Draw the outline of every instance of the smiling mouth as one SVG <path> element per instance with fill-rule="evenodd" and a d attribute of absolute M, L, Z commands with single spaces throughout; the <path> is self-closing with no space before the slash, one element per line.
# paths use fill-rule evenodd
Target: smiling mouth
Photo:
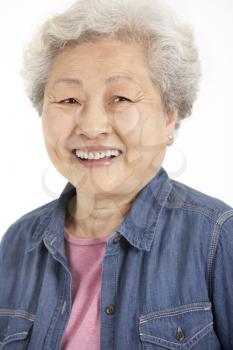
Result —
<path fill-rule="evenodd" d="M 71 151 L 75 156 L 78 159 L 85 162 L 91 162 L 104 160 L 116 158 L 120 156 L 123 152 L 119 150 L 115 149 L 111 150 L 94 152 L 95 151 L 90 152 L 78 150 L 79 149 L 75 149 Z"/>

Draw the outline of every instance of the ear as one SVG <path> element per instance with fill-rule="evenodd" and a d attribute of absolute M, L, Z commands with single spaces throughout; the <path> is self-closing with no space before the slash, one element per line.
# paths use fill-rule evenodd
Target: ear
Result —
<path fill-rule="evenodd" d="M 167 114 L 166 121 L 166 129 L 167 135 L 173 135 L 175 127 L 177 121 L 178 113 L 177 111 L 173 111 L 175 112 L 170 112 Z"/>

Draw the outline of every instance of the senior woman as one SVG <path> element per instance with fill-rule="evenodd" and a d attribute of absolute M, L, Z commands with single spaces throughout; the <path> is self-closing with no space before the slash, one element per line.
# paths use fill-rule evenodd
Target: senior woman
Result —
<path fill-rule="evenodd" d="M 63 13 L 49 18 L 39 30 L 26 50 L 23 74 L 27 84 L 27 93 L 42 119 L 43 134 L 48 154 L 55 168 L 69 181 L 60 197 L 26 214 L 11 225 L 1 241 L 0 260 L 0 349 L 7 350 L 78 350 L 163 350 L 233 350 L 233 344 L 233 209 L 226 204 L 169 178 L 162 166 L 167 147 L 172 145 L 175 132 L 182 119 L 190 115 L 197 95 L 200 72 L 200 64 L 190 28 L 178 21 L 171 10 L 157 1 L 113 0 L 80 0 Z"/>

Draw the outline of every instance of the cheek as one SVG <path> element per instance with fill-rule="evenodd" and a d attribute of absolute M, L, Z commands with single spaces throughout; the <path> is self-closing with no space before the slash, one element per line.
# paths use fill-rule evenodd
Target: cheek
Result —
<path fill-rule="evenodd" d="M 136 135 L 140 133 L 140 131 L 143 121 L 143 119 L 141 111 L 135 106 L 131 106 L 130 108 L 126 108 L 123 110 L 114 112 L 113 118 L 114 120 L 114 126 L 117 131 L 120 135 L 124 141 L 129 140 L 136 137 Z"/>
<path fill-rule="evenodd" d="M 50 109 L 48 114 L 48 110 L 42 114 L 42 121 L 44 140 L 47 151 L 50 158 L 54 163 L 62 159 L 62 162 L 67 163 L 70 161 L 69 156 L 66 151 L 67 145 L 67 136 L 69 132 L 67 120 L 67 116 L 65 116 L 61 111 L 57 111 Z"/>
<path fill-rule="evenodd" d="M 50 143 L 57 143 L 59 139 L 62 139 L 67 134 L 69 126 L 68 120 L 69 120 L 67 115 L 63 112 L 61 110 L 57 110 L 56 108 L 49 107 L 44 110 L 44 112 L 42 116 L 42 123 L 43 131 L 45 139 L 50 141 Z"/>
<path fill-rule="evenodd" d="M 126 111 L 115 113 L 115 126 L 117 130 L 126 144 L 136 147 L 142 150 L 150 150 L 154 151 L 156 148 L 160 148 L 164 143 L 165 120 L 163 114 L 159 111 L 156 112 L 150 108 L 141 109 L 135 106 L 133 106 Z"/>
<path fill-rule="evenodd" d="M 153 151 L 158 151 L 163 150 L 166 146 L 166 141 L 165 134 L 166 132 L 164 115 L 160 113 L 154 113 L 152 111 L 144 121 L 143 126 L 141 130 L 141 144 L 145 149 Z"/>

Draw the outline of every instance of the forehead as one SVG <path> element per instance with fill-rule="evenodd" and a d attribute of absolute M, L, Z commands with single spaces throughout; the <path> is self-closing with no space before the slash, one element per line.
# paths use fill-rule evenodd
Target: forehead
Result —
<path fill-rule="evenodd" d="M 105 39 L 94 43 L 86 43 L 66 48 L 55 57 L 50 74 L 50 80 L 53 80 L 53 84 L 57 82 L 60 84 L 73 84 L 81 86 L 86 79 L 91 80 L 95 77 L 99 77 L 104 78 L 104 83 L 109 85 L 114 83 L 123 82 L 134 84 L 140 84 L 144 80 L 149 78 L 149 71 L 145 57 L 143 53 L 142 47 L 135 43 L 127 43 L 116 40 Z"/>

